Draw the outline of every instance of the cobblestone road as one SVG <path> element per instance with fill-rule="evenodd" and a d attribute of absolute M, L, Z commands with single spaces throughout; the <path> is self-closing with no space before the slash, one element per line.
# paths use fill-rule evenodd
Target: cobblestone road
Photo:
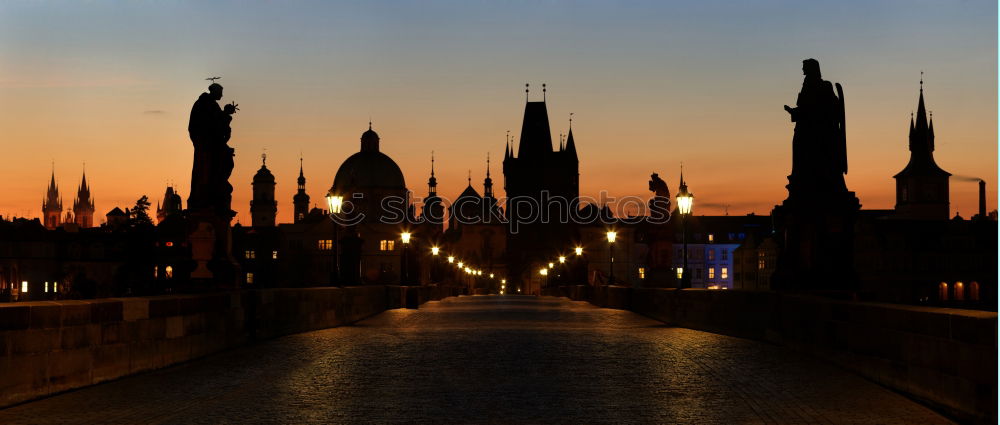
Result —
<path fill-rule="evenodd" d="M 460 297 L 430 303 L 417 310 L 393 310 L 350 326 L 283 337 L 170 368 L 0 410 L 0 423 L 163 423 L 176 424 L 209 423 L 642 423 L 921 424 L 950 423 L 925 407 L 835 367 L 767 344 L 679 328 L 672 328 L 630 312 L 596 308 L 584 303 L 552 298 L 516 297 Z"/>

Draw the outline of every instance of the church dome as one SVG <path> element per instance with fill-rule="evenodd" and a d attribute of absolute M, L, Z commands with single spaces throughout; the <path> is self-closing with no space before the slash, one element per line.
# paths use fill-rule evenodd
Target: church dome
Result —
<path fill-rule="evenodd" d="M 271 172 L 265 167 L 267 166 L 262 166 L 258 171 L 253 178 L 253 183 L 275 183 L 275 178 Z"/>
<path fill-rule="evenodd" d="M 352 155 L 341 165 L 336 174 L 333 186 L 336 190 L 343 193 L 352 192 L 362 192 L 366 189 L 378 189 L 405 190 L 405 183 L 402 171 L 396 163 L 388 156 L 378 151 L 362 151 Z"/>

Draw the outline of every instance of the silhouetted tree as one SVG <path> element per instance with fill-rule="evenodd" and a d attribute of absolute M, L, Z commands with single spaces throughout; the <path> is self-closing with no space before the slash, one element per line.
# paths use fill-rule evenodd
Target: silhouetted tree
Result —
<path fill-rule="evenodd" d="M 141 226 L 152 225 L 152 221 L 147 211 L 151 205 L 147 196 L 143 195 L 140 199 L 136 201 L 135 207 L 131 208 L 131 224 L 134 226 Z"/>

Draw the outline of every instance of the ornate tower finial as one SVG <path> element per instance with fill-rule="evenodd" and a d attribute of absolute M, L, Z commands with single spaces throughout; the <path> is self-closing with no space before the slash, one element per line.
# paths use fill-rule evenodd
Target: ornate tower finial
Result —
<path fill-rule="evenodd" d="M 920 87 L 920 91 L 922 94 L 923 86 L 923 78 L 924 72 L 922 69 L 920 72 L 920 82 L 919 80 Z"/>
<path fill-rule="evenodd" d="M 471 186 L 471 170 L 472 169 L 468 170 L 467 179 L 469 185 Z"/>
<path fill-rule="evenodd" d="M 526 102 L 529 101 L 530 101 L 529 94 L 529 90 L 530 84 L 528 83 L 525 84 L 526 90 L 525 88 L 526 98 Z"/>
<path fill-rule="evenodd" d="M 542 84 L 543 92 L 543 102 L 545 102 L 546 98 L 546 84 L 544 83 Z"/>
<path fill-rule="evenodd" d="M 434 156 L 434 152 L 432 149 L 431 156 L 431 177 L 434 177 L 434 163 L 435 161 Z"/>
<path fill-rule="evenodd" d="M 266 157 L 267 159 L 266 152 L 266 148 L 264 149 L 265 151 L 261 154 L 262 162 L 262 166 L 265 167 L 266 167 Z"/>
<path fill-rule="evenodd" d="M 487 165 L 486 176 L 488 179 L 490 176 L 490 155 L 488 151 L 487 153 L 486 161 Z"/>
<path fill-rule="evenodd" d="M 569 115 L 569 127 L 570 131 L 572 128 L 572 124 L 574 112 L 570 112 Z"/>

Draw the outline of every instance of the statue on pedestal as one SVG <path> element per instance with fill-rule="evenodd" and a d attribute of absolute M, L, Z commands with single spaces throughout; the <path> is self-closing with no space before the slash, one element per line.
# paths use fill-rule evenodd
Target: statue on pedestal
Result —
<path fill-rule="evenodd" d="M 657 173 L 651 173 L 649 184 L 649 190 L 655 194 L 648 202 L 649 212 L 649 221 L 655 224 L 660 224 L 669 222 L 671 202 L 669 189 L 665 181 L 660 178 Z"/>
<path fill-rule="evenodd" d="M 217 102 L 222 99 L 223 87 L 214 81 L 218 77 L 213 77 L 207 93 L 202 93 L 192 107 L 188 130 L 194 149 L 191 190 L 188 202 L 189 237 L 196 266 L 191 278 L 205 280 L 212 279 L 222 286 L 233 286 L 236 281 L 236 262 L 232 257 L 230 223 L 236 213 L 230 209 L 233 187 L 228 181 L 234 167 L 234 149 L 229 146 L 232 116 L 238 109 L 235 103 L 228 104 L 221 108 Z"/>
<path fill-rule="evenodd" d="M 788 178 L 788 198 L 773 211 L 776 229 L 782 237 L 779 241 L 781 248 L 776 270 L 772 278 L 772 287 L 776 289 L 819 291 L 850 292 L 856 289 L 857 279 L 853 263 L 853 236 L 855 219 L 860 206 L 856 195 L 847 189 L 844 178 L 847 170 L 844 93 L 842 86 L 822 79 L 819 64 L 815 59 L 805 59 L 803 63 L 804 80 L 795 107 L 783 106 L 795 124 L 792 146 L 792 171 Z"/>

